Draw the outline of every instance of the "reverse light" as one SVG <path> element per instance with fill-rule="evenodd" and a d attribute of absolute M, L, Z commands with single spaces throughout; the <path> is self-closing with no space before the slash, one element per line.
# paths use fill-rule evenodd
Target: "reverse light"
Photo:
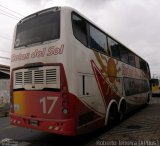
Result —
<path fill-rule="evenodd" d="M 68 110 L 65 108 L 61 111 L 66 115 L 68 114 Z"/>

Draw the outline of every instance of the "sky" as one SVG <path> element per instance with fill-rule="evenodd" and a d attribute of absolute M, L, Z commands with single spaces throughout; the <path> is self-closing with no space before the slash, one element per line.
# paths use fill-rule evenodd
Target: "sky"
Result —
<path fill-rule="evenodd" d="M 37 11 L 47 8 L 55 6 L 68 6 L 72 7 L 76 9 L 84 15 L 91 20 L 106 32 L 121 42 L 137 54 L 143 58 L 149 63 L 152 76 L 156 77 L 160 77 L 160 8 L 160 1 L 156 0 L 4 0 L 0 0 L 0 53 L 0 64 L 10 65 L 10 61 L 9 59 L 11 54 L 12 42 L 14 28 L 17 22 L 22 18 Z"/>

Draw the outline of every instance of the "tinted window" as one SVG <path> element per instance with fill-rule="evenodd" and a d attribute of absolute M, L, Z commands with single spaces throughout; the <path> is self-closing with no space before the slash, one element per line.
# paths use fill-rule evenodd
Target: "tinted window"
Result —
<path fill-rule="evenodd" d="M 87 24 L 85 20 L 78 16 L 74 14 L 72 16 L 73 30 L 73 32 L 75 36 L 80 42 L 86 46 L 87 46 Z"/>
<path fill-rule="evenodd" d="M 135 66 L 135 55 L 131 52 L 129 50 L 128 54 L 129 60 L 129 64 L 133 66 Z"/>
<path fill-rule="evenodd" d="M 140 62 L 140 67 L 146 74 L 148 70 L 147 63 L 141 59 Z"/>
<path fill-rule="evenodd" d="M 128 63 L 128 51 L 124 46 L 120 45 L 120 53 L 121 61 L 124 61 L 122 62 Z"/>
<path fill-rule="evenodd" d="M 140 58 L 137 56 L 135 56 L 135 66 L 138 68 L 140 68 Z"/>
<path fill-rule="evenodd" d="M 31 16 L 31 17 L 23 21 L 17 25 L 17 29 L 15 43 L 15 47 L 18 47 L 27 45 L 39 42 L 42 42 L 54 39 L 58 39 L 60 36 L 60 11 L 52 12 L 54 11 L 50 11 L 45 13 L 44 13 Z"/>
<path fill-rule="evenodd" d="M 130 78 L 124 78 L 125 93 L 127 97 L 128 96 L 141 93 L 148 92 L 149 90 L 149 83 L 145 80 L 141 80 Z"/>
<path fill-rule="evenodd" d="M 118 59 L 120 59 L 119 50 L 119 44 L 115 41 L 112 39 L 108 37 L 108 44 L 109 48 L 111 51 L 112 57 L 114 57 Z"/>
<path fill-rule="evenodd" d="M 92 26 L 90 26 L 90 47 L 97 50 L 103 52 L 107 52 L 104 50 L 107 50 L 107 48 L 106 35 L 94 27 Z"/>

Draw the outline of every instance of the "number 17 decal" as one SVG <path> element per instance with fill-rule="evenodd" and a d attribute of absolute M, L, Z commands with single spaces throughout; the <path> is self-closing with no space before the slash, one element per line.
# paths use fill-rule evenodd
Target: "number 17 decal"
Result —
<path fill-rule="evenodd" d="M 59 97 L 46 96 L 48 97 L 44 97 L 40 99 L 40 103 L 42 103 L 42 110 L 44 114 L 50 114 L 51 113 L 56 102 L 58 98 Z M 48 108 L 46 102 L 50 102 L 51 103 L 49 107 Z M 46 110 L 49 109 L 48 111 Z"/>

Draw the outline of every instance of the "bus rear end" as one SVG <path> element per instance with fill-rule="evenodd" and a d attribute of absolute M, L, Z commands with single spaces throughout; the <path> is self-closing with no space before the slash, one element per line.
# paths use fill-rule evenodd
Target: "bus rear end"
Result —
<path fill-rule="evenodd" d="M 75 135 L 76 119 L 75 113 L 76 101 L 73 95 L 69 93 L 65 71 L 65 67 L 63 63 L 64 54 L 64 45 L 60 39 L 61 13 L 61 8 L 55 7 L 31 15 L 21 20 L 17 25 L 15 32 L 14 43 L 12 51 L 11 62 L 11 101 L 10 118 L 10 122 L 12 125 L 24 127 L 58 134 L 67 135 Z"/>

